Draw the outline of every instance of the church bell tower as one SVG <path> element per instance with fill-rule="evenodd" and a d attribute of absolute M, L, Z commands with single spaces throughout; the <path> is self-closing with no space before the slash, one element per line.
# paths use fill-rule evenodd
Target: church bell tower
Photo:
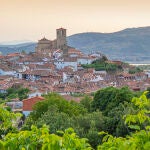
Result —
<path fill-rule="evenodd" d="M 56 32 L 57 36 L 57 49 L 59 49 L 63 50 L 63 56 L 66 57 L 67 57 L 68 53 L 68 49 L 66 37 L 66 29 L 62 28 L 60 28 L 56 30 L 57 34 Z"/>

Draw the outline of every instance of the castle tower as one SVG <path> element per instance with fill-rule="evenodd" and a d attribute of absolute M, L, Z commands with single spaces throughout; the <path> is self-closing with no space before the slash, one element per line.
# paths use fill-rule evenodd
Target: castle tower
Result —
<path fill-rule="evenodd" d="M 63 54 L 65 58 L 68 54 L 68 48 L 66 38 L 66 29 L 60 28 L 56 30 L 57 34 L 56 32 L 57 36 L 57 49 L 59 49 L 63 50 Z"/>

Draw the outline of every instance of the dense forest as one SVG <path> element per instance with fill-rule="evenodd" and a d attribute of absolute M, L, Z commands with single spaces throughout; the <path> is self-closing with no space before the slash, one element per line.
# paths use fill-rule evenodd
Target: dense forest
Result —
<path fill-rule="evenodd" d="M 3 104 L 0 105 L 0 150 L 89 150 L 97 149 L 100 150 L 119 150 L 149 150 L 150 144 L 150 89 L 144 93 L 138 92 L 134 92 L 125 87 L 119 89 L 112 87 L 106 87 L 108 88 L 101 89 L 95 93 L 94 92 L 94 97 L 86 95 L 79 103 L 73 101 L 69 101 L 65 100 L 62 96 L 55 93 L 50 93 L 42 96 L 46 99 L 45 100 L 37 103 L 34 106 L 33 111 L 26 119 L 22 127 L 18 129 L 18 120 L 24 117 L 19 113 L 14 113 Z"/>

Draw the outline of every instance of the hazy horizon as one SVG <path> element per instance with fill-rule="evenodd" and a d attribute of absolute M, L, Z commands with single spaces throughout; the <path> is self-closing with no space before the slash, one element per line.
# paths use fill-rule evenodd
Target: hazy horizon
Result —
<path fill-rule="evenodd" d="M 49 39 L 55 39 L 55 32 L 56 28 L 63 27 L 67 29 L 67 36 L 78 33 L 87 32 L 96 32 L 107 33 L 116 32 L 124 29 L 129 28 L 141 27 L 150 26 L 150 20 L 149 18 L 150 14 L 150 10 L 149 8 L 150 4 L 150 0 L 138 0 L 140 1 L 132 0 L 133 1 L 128 0 L 124 1 L 116 0 L 94 0 L 90 1 L 84 0 L 80 1 L 78 0 L 74 1 L 70 0 L 60 0 L 56 1 L 50 0 L 11 0 L 13 1 L 5 0 L 0 0 L 1 3 L 0 8 L 0 16 L 1 22 L 0 35 L 1 33 L 0 39 L 0 43 L 11 41 L 21 41 L 23 40 L 36 41 L 44 36 Z"/>
<path fill-rule="evenodd" d="M 20 44 L 28 43 L 32 42 L 30 43 L 35 42 L 39 42 L 37 41 L 41 39 L 46 36 L 42 36 L 44 37 L 40 37 L 39 39 L 35 40 L 24 39 L 16 40 L 4 41 L 0 41 L 0 45 L 13 45 Z M 91 31 L 94 33 L 113 33 L 122 31 L 126 29 L 140 28 L 149 27 L 150 27 L 150 26 L 144 26 L 142 27 L 135 27 L 125 28 L 117 31 L 111 32 L 101 32 Z M 85 33 L 90 33 L 90 31 L 88 32 L 83 32 L 71 34 L 72 35 L 66 35 L 69 36 L 76 34 Z M 50 39 L 48 40 L 53 40 L 57 37 L 52 38 L 54 39 Z"/>

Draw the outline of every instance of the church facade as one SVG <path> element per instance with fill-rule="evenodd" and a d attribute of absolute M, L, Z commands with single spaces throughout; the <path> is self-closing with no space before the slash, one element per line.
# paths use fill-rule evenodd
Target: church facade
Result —
<path fill-rule="evenodd" d="M 65 58 L 68 54 L 68 49 L 66 37 L 66 29 L 62 28 L 58 28 L 60 29 L 56 29 L 56 39 L 52 41 L 45 38 L 45 37 L 38 41 L 37 45 L 35 49 L 36 52 L 39 53 L 51 53 L 55 50 L 59 49 L 63 51 L 63 55 Z"/>

